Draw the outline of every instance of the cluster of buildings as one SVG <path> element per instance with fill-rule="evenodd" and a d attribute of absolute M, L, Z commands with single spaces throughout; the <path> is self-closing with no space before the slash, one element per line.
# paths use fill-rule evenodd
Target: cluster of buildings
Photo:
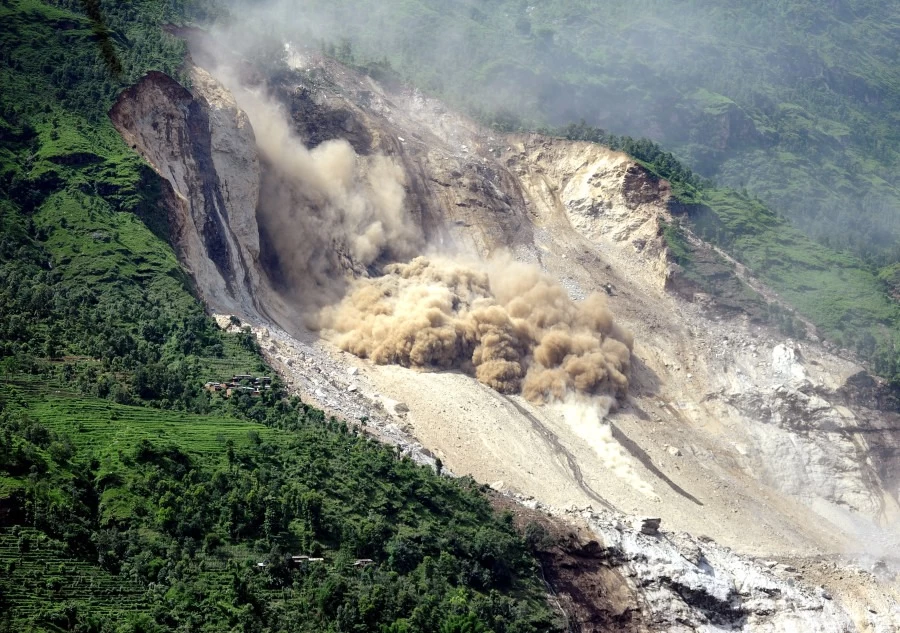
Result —
<path fill-rule="evenodd" d="M 311 557 L 307 555 L 291 555 L 288 563 L 291 568 L 301 568 L 311 563 L 324 563 L 325 558 L 317 557 Z M 372 559 L 357 559 L 349 566 L 357 568 L 364 568 L 375 563 Z M 268 562 L 257 562 L 256 567 L 262 569 L 268 566 Z"/>
<path fill-rule="evenodd" d="M 265 389 L 270 391 L 272 379 L 266 376 L 260 377 L 239 374 L 232 376 L 231 380 L 227 382 L 209 382 L 205 383 L 205 390 L 215 393 L 223 393 L 227 398 L 237 393 L 247 393 L 252 397 L 259 397 Z"/>

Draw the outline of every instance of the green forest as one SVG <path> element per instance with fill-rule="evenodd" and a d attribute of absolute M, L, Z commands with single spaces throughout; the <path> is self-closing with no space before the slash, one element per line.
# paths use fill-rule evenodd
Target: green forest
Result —
<path fill-rule="evenodd" d="M 258 398 L 244 393 L 228 398 L 205 391 L 203 383 L 237 374 L 270 375 L 251 333 L 225 334 L 204 312 L 166 239 L 168 230 L 156 176 L 121 140 L 105 116 L 118 92 L 151 68 L 178 76 L 185 45 L 161 30 L 164 23 L 202 17 L 202 5 L 189 3 L 109 3 L 0 1 L 0 226 L 0 632 L 161 633 L 167 631 L 246 631 L 532 632 L 560 629 L 559 615 L 548 608 L 537 562 L 526 542 L 472 480 L 444 477 L 287 395 L 277 381 Z"/>

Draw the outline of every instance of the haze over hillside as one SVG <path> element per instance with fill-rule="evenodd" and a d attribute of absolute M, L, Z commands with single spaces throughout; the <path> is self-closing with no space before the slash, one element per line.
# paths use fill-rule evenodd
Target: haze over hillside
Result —
<path fill-rule="evenodd" d="M 883 3 L 664 3 L 358 2 L 98 2 L 10 0 L 0 4 L 0 545 L 0 631 L 131 633 L 191 631 L 347 631 L 471 633 L 743 631 L 747 633 L 889 633 L 900 628 L 900 311 L 891 283 L 893 211 L 877 212 L 861 192 L 893 197 L 889 178 L 878 179 L 872 142 L 892 136 L 894 67 L 887 63 L 896 10 Z M 732 168 L 768 186 L 769 206 L 751 192 L 719 186 L 703 177 L 714 172 L 726 181 Z M 875 223 L 849 222 L 842 201 L 853 198 Z"/>
<path fill-rule="evenodd" d="M 724 0 L 610 2 L 598 1 L 528 3 L 523 1 L 467 2 L 308 2 L 253 3 L 275 19 L 270 24 L 299 42 L 324 41 L 345 61 L 388 63 L 422 87 L 465 107 L 483 110 L 485 117 L 504 125 L 564 125 L 582 120 L 616 134 L 652 138 L 673 150 L 701 175 L 759 196 L 814 238 L 884 265 L 898 262 L 897 238 L 900 234 L 900 193 L 889 174 L 899 167 L 900 118 L 900 71 L 895 64 L 900 8 L 888 1 L 846 0 L 825 4 L 809 0 L 746 3 Z"/>

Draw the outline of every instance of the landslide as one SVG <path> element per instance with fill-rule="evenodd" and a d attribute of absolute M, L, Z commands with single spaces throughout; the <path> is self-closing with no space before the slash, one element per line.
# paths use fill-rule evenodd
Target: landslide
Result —
<path fill-rule="evenodd" d="M 536 405 L 514 395 L 504 396 L 463 374 L 374 364 L 343 353 L 303 326 L 304 297 L 286 287 L 284 242 L 266 241 L 266 216 L 257 214 L 261 239 L 260 281 L 253 298 L 262 309 L 245 312 L 267 357 L 304 399 L 360 423 L 363 429 L 455 474 L 469 474 L 512 497 L 538 504 L 551 514 L 584 513 L 592 529 L 635 560 L 656 544 L 631 539 L 605 513 L 661 515 L 667 530 L 701 535 L 722 545 L 708 546 L 707 568 L 680 552 L 703 547 L 694 539 L 658 552 L 659 560 L 689 560 L 671 600 L 643 603 L 640 613 L 661 622 L 726 620 L 737 625 L 751 616 L 759 627 L 792 618 L 816 630 L 841 630 L 842 610 L 808 588 L 765 607 L 732 609 L 729 604 L 771 591 L 790 593 L 785 582 L 731 554 L 836 561 L 845 554 L 864 567 L 879 559 L 887 565 L 896 542 L 898 418 L 881 383 L 813 341 L 794 341 L 759 321 L 739 302 L 731 305 L 684 278 L 669 227 L 695 249 L 705 249 L 722 276 L 739 266 L 679 223 L 669 184 L 625 155 L 595 144 L 528 135 L 501 136 L 483 129 L 413 89 L 390 89 L 329 59 L 306 52 L 292 56 L 293 69 L 266 82 L 258 73 L 252 81 L 280 101 L 296 135 L 312 147 L 345 137 L 363 165 L 376 156 L 387 157 L 403 170 L 406 210 L 430 249 L 485 258 L 502 251 L 555 279 L 576 302 L 593 293 L 604 293 L 617 322 L 635 334 L 628 391 L 605 421 L 569 415 L 565 407 Z M 893 588 L 862 582 L 832 590 L 858 626 L 868 618 L 870 604 L 889 622 Z M 381 260 L 361 268 L 344 258 L 342 280 L 379 275 Z M 631 586 L 662 582 L 664 566 L 639 565 Z M 733 286 L 769 291 L 746 270 Z M 709 578 L 715 571 L 746 589 L 736 593 Z M 699 609 L 696 602 L 717 605 L 713 611 Z M 194 51 L 195 62 L 205 63 L 204 51 Z"/>

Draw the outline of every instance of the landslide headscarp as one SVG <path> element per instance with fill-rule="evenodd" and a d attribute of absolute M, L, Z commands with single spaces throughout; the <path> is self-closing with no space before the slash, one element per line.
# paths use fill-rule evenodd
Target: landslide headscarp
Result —
<path fill-rule="evenodd" d="M 292 277 L 279 299 L 294 310 L 265 312 L 276 317 L 258 332 L 268 356 L 305 398 L 343 416 L 362 418 L 368 431 L 415 445 L 414 437 L 454 473 L 469 473 L 511 495 L 533 496 L 555 513 L 594 503 L 632 513 L 660 514 L 671 530 L 705 534 L 746 553 L 808 557 L 850 550 L 866 556 L 885 556 L 897 514 L 895 469 L 888 465 L 896 442 L 896 416 L 857 378 L 860 368 L 813 343 L 789 341 L 737 307 L 721 310 L 722 299 L 678 282 L 679 270 L 667 228 L 678 225 L 667 184 L 622 154 L 595 145 L 530 135 L 505 137 L 486 131 L 413 90 L 390 90 L 331 61 L 312 56 L 306 61 L 313 72 L 284 73 L 270 89 L 286 115 L 288 131 L 323 155 L 337 146 L 349 187 L 317 199 L 306 186 L 292 194 L 294 219 L 276 224 L 259 206 L 260 233 L 280 237 L 264 240 L 262 261 L 300 261 L 295 279 L 303 280 L 310 254 L 336 259 L 322 280 L 375 277 L 391 259 L 403 259 L 402 246 L 485 257 L 504 249 L 556 281 L 572 302 L 603 292 L 618 322 L 635 333 L 627 396 L 610 423 L 495 393 L 462 374 L 422 372 L 394 365 L 374 365 L 343 355 L 305 330 L 295 316 L 315 301 L 312 292 L 291 292 Z M 761 597 L 768 591 L 785 591 L 755 565 L 712 546 L 705 566 L 698 561 L 679 562 L 677 583 L 666 573 L 671 560 L 683 558 L 685 549 L 655 549 L 615 530 L 606 536 L 621 540 L 640 584 L 684 593 L 677 601 L 641 605 L 642 613 L 662 620 L 740 624 L 742 618 L 755 618 L 760 630 L 778 621 L 814 622 L 826 599 L 804 590 L 799 608 L 789 599 Z M 180 214 L 195 242 L 182 235 L 182 254 L 206 296 L 239 294 L 236 304 L 248 304 L 261 298 L 229 285 L 204 237 L 205 212 L 227 220 L 232 207 L 206 203 L 203 184 L 216 182 L 196 172 L 204 157 L 184 141 L 168 150 L 165 139 L 202 135 L 202 125 L 189 125 L 191 100 L 175 89 L 168 101 L 158 100 L 163 124 L 181 132 L 167 137 L 153 127 L 153 114 L 147 106 L 137 127 L 151 161 L 184 197 Z M 394 184 L 402 183 L 403 213 L 423 242 L 383 242 L 370 258 L 352 248 L 355 226 L 371 227 L 370 215 L 362 225 L 349 222 L 339 201 L 371 193 L 370 168 L 377 156 L 402 171 L 388 170 Z M 321 212 L 330 205 L 341 213 L 321 216 L 341 230 L 324 239 L 303 214 Z M 237 251 L 255 253 L 249 222 L 232 233 Z M 750 579 L 743 594 L 718 581 L 726 571 Z M 831 610 L 820 631 L 842 630 L 844 619 Z M 739 267 L 723 257 L 715 274 L 730 275 Z M 679 227 L 689 244 L 706 249 L 698 237 Z M 659 554 L 659 560 L 642 560 L 643 551 Z M 273 275 L 273 267 L 260 267 L 258 276 Z M 372 342 L 379 343 L 385 333 L 373 331 Z M 230 178 L 223 178 L 219 190 L 230 189 Z M 218 178 L 228 171 L 212 162 Z"/>
<path fill-rule="evenodd" d="M 259 168 L 253 131 L 244 115 L 227 92 L 204 70 L 194 67 L 191 71 L 194 92 L 189 91 L 165 74 L 153 71 L 122 93 L 110 113 L 111 120 L 125 140 L 145 158 L 162 178 L 173 244 L 205 301 L 215 310 L 252 313 L 253 289 L 258 280 L 259 241 L 255 215 L 259 189 Z"/>

